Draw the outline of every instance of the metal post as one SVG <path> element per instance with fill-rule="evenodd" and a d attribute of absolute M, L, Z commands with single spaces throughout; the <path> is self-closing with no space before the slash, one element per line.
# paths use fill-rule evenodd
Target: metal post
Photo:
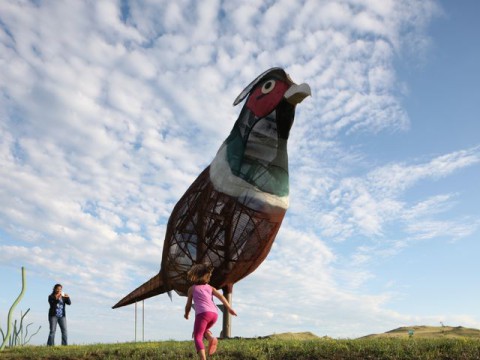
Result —
<path fill-rule="evenodd" d="M 134 306 L 135 312 L 135 334 L 134 341 L 137 342 L 137 302 L 135 302 L 135 308 Z"/>
<path fill-rule="evenodd" d="M 145 315 L 144 300 L 142 300 L 142 342 L 146 341 L 145 340 L 144 337 L 144 327 L 145 319 Z"/>
<path fill-rule="evenodd" d="M 226 308 L 222 306 L 223 314 L 223 322 L 221 338 L 230 338 L 231 336 L 231 315 Z M 233 286 L 231 285 L 227 285 L 226 287 L 222 288 L 224 297 L 225 297 L 229 304 L 232 305 L 232 294 Z"/>

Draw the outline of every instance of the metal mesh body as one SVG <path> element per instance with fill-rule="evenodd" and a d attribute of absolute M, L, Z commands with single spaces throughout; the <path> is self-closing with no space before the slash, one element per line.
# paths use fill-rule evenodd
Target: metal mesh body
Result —
<path fill-rule="evenodd" d="M 217 288 L 222 288 L 228 285 L 232 285 L 255 270 L 268 254 L 283 219 L 285 212 L 280 210 L 274 214 L 269 214 L 251 209 L 236 198 L 231 197 L 215 190 L 209 179 L 209 168 L 206 168 L 200 175 L 183 196 L 174 209 L 169 220 L 163 253 L 163 258 L 161 270 L 165 287 L 177 291 L 180 295 L 185 295 L 190 285 L 186 279 L 186 273 L 194 263 L 208 262 L 215 267 L 210 283 Z"/>
<path fill-rule="evenodd" d="M 213 287 L 231 290 L 234 284 L 255 270 L 267 256 L 284 217 L 286 209 L 278 208 L 273 211 L 266 212 L 258 208 L 258 203 L 246 197 L 241 203 L 237 197 L 232 197 L 216 190 L 209 178 L 209 167 L 207 167 L 194 182 L 178 202 L 169 218 L 163 251 L 161 268 L 158 274 L 123 298 L 113 308 L 124 306 L 174 289 L 180 295 L 186 295 L 190 284 L 185 276 L 194 263 L 208 262 L 215 267 L 210 283 Z M 255 210 L 248 206 L 249 202 L 255 204 Z"/>

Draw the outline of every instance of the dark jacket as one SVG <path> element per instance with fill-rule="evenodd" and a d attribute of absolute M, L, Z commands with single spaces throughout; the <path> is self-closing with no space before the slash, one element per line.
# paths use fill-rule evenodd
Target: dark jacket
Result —
<path fill-rule="evenodd" d="M 48 301 L 50 305 L 49 312 L 49 316 L 56 316 L 56 310 L 59 300 L 56 299 L 54 294 L 50 294 L 48 298 Z M 70 297 L 63 297 L 63 315 L 65 318 L 66 314 L 65 305 L 71 305 L 71 302 Z"/>

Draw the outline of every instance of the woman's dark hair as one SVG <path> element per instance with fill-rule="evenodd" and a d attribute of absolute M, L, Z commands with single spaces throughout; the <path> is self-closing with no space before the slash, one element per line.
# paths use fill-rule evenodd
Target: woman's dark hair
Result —
<path fill-rule="evenodd" d="M 60 284 L 55 284 L 52 290 L 52 294 L 55 294 L 56 288 L 61 287 L 63 288 L 64 287 Z"/>

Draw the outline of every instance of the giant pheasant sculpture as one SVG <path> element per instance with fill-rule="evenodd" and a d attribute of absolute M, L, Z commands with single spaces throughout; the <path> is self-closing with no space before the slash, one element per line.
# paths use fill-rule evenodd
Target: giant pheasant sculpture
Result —
<path fill-rule="evenodd" d="M 311 93 L 308 84 L 296 85 L 282 68 L 271 68 L 260 75 L 244 89 L 234 102 L 234 106 L 247 99 L 230 134 L 221 146 L 211 164 L 198 176 L 175 206 L 168 221 L 160 269 L 158 274 L 123 298 L 113 308 L 124 306 L 166 292 L 175 291 L 180 295 L 186 295 L 189 285 L 186 274 L 193 264 L 206 262 L 212 264 L 214 269 L 210 283 L 214 287 L 223 289 L 225 294 L 231 293 L 234 284 L 254 271 L 267 256 L 282 222 L 289 203 L 289 188 L 287 142 L 294 119 L 296 105 Z"/>

